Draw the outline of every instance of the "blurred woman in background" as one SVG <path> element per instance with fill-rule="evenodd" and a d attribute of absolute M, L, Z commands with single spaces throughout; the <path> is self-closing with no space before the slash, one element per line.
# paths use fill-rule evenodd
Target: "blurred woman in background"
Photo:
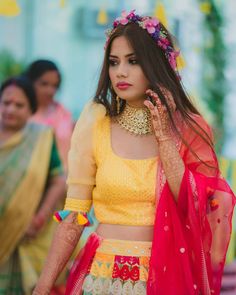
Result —
<path fill-rule="evenodd" d="M 37 102 L 33 86 L 28 78 L 21 76 L 8 79 L 2 85 L 0 89 L 0 205 L 0 294 L 30 294 L 36 282 L 46 255 L 54 226 L 51 215 L 64 195 L 65 191 L 65 184 L 63 171 L 51 128 L 33 123 L 29 123 L 29 119 L 37 110 Z"/>
<path fill-rule="evenodd" d="M 26 72 L 26 74 L 33 83 L 36 93 L 38 105 L 37 111 L 32 118 L 32 121 L 45 124 L 51 126 L 54 130 L 60 156 L 62 160 L 63 164 L 66 169 L 67 166 L 67 154 L 69 150 L 70 140 L 72 134 L 73 124 L 71 115 L 68 110 L 65 109 L 63 105 L 55 101 L 55 95 L 61 83 L 61 74 L 56 64 L 49 60 L 45 60 L 37 60 L 30 64 Z"/>

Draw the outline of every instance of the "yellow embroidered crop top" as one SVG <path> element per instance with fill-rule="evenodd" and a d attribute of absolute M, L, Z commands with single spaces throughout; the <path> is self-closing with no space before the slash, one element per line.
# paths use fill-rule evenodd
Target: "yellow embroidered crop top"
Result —
<path fill-rule="evenodd" d="M 92 192 L 92 199 L 96 218 L 101 223 L 127 225 L 153 225 L 155 213 L 155 188 L 157 165 L 157 158 L 143 159 L 125 159 L 115 154 L 111 147 L 110 118 L 105 115 L 105 108 L 101 105 L 94 103 L 90 103 L 86 107 L 76 125 L 72 138 L 71 145 L 71 149 L 69 153 L 69 161 L 68 190 L 67 197 L 82 199 L 81 193 L 86 186 L 93 187 Z"/>

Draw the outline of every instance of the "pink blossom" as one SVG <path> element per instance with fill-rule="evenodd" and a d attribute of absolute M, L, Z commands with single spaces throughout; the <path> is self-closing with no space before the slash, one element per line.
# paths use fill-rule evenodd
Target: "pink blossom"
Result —
<path fill-rule="evenodd" d="M 120 24 L 125 25 L 128 23 L 128 19 L 127 18 L 123 18 L 120 20 Z"/>
<path fill-rule="evenodd" d="M 129 15 L 128 14 L 124 9 L 121 14 L 121 17 L 119 18 L 125 18 Z"/>
<path fill-rule="evenodd" d="M 118 26 L 119 22 L 116 18 L 114 22 L 113 21 L 113 26 L 114 28 Z"/>
<path fill-rule="evenodd" d="M 149 18 L 145 20 L 144 20 L 143 24 L 145 29 L 147 30 L 149 34 L 150 34 L 154 33 L 156 29 L 155 28 L 158 24 L 159 23 L 157 19 L 155 18 Z"/>
<path fill-rule="evenodd" d="M 131 18 L 135 16 L 135 10 L 131 10 L 127 16 L 127 18 Z"/>
<path fill-rule="evenodd" d="M 161 41 L 163 43 L 167 46 L 171 44 L 170 43 L 168 39 L 166 38 L 162 38 Z"/>
<path fill-rule="evenodd" d="M 130 11 L 128 14 L 126 11 L 122 11 L 121 16 L 122 17 L 118 17 L 115 21 L 114 24 L 115 22 L 115 26 L 117 26 L 119 24 L 126 25 L 129 21 L 129 19 L 133 17 L 134 15 L 135 17 L 135 10 Z"/>
<path fill-rule="evenodd" d="M 167 45 L 163 42 L 163 39 L 159 39 L 158 42 L 158 47 L 159 45 L 162 49 L 166 50 L 167 49 Z"/>
<path fill-rule="evenodd" d="M 124 10 L 123 12 L 122 10 L 121 17 L 116 18 L 114 22 L 114 25 L 115 27 L 119 25 L 119 24 L 126 25 L 128 23 L 127 14 Z"/>
<path fill-rule="evenodd" d="M 171 66 L 174 70 L 175 69 L 177 65 L 176 62 L 176 58 L 178 55 L 179 54 L 176 55 L 176 52 L 170 52 L 169 55 L 169 59 L 168 57 Z"/>

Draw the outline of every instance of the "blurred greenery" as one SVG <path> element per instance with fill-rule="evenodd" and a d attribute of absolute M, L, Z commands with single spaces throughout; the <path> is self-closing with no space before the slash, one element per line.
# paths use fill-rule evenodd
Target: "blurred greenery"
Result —
<path fill-rule="evenodd" d="M 216 1 L 212 0 L 198 0 L 204 17 L 203 24 L 203 32 L 205 41 L 202 49 L 203 57 L 203 65 L 202 94 L 209 108 L 213 115 L 214 120 L 213 123 L 215 131 L 217 135 L 217 151 L 220 153 L 225 134 L 224 125 L 224 102 L 227 90 L 226 87 L 225 71 L 226 63 L 226 49 L 223 31 L 224 23 L 224 17 L 222 8 L 217 5 Z"/>
<path fill-rule="evenodd" d="M 21 60 L 18 60 L 9 50 L 5 49 L 0 51 L 0 83 L 1 83 L 6 79 L 9 77 L 17 75 L 22 73 L 25 68 L 26 64 Z"/>

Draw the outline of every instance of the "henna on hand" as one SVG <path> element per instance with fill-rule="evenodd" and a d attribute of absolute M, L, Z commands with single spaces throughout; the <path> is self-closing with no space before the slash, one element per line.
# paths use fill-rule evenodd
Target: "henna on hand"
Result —
<path fill-rule="evenodd" d="M 175 200 L 177 200 L 183 175 L 185 170 L 184 162 L 183 161 L 176 146 L 171 129 L 171 124 L 168 112 L 166 106 L 162 104 L 160 99 L 156 93 L 149 89 L 146 92 L 147 95 L 151 97 L 155 104 L 150 101 L 146 100 L 144 103 L 149 109 L 151 113 L 154 132 L 158 143 L 159 153 L 160 158 L 165 174 L 167 181 L 172 192 L 174 196 Z M 161 90 L 165 97 L 169 107 L 172 113 L 176 110 L 176 106 L 173 98 L 171 94 L 168 90 L 161 86 Z"/>
<path fill-rule="evenodd" d="M 77 224 L 77 212 L 72 212 L 66 219 L 59 224 L 55 232 L 48 256 L 41 275 L 34 291 L 33 295 L 41 294 L 46 295 L 46 291 L 52 288 L 58 276 L 65 266 L 77 244 L 81 234 L 83 227 Z M 40 293 L 42 290 L 46 290 L 45 293 Z"/>
<path fill-rule="evenodd" d="M 149 109 L 151 113 L 152 118 L 152 122 L 155 135 L 158 142 L 161 141 L 168 139 L 171 137 L 171 127 L 169 115 L 166 106 L 161 103 L 161 101 L 158 96 L 155 92 L 149 89 L 146 92 L 147 95 L 151 97 L 155 104 L 154 104 L 150 101 L 146 100 L 144 103 Z M 165 94 L 166 99 L 171 111 L 174 112 L 176 108 L 173 97 L 172 96 L 168 91 L 163 88 L 162 89 L 162 90 Z"/>

